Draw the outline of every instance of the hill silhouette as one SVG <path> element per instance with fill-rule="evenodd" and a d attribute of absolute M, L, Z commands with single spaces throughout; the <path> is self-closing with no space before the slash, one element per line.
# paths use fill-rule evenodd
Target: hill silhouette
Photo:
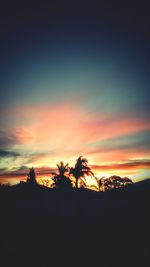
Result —
<path fill-rule="evenodd" d="M 0 255 L 1 266 L 62 266 L 145 266 L 149 265 L 148 247 L 149 219 L 149 199 L 150 179 L 144 181 L 109 191 L 103 192 L 97 192 L 82 188 L 77 190 L 73 188 L 69 190 L 51 189 L 37 184 L 23 183 L 10 187 L 4 186 L 0 187 L 0 201 L 1 205 L 0 216 L 1 237 L 0 240 Z"/>

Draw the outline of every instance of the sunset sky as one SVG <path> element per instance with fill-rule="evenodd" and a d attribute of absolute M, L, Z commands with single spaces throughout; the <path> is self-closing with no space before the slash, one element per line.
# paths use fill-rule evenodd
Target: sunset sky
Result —
<path fill-rule="evenodd" d="M 2 32 L 0 72 L 1 72 L 0 85 L 0 182 L 10 181 L 15 182 L 26 177 L 29 167 L 35 167 L 39 177 L 45 177 L 56 168 L 56 164 L 62 160 L 73 166 L 78 156 L 83 156 L 87 158 L 93 170 L 98 177 L 114 175 L 127 176 L 137 181 L 150 177 L 150 102 L 149 79 L 149 52 L 150 42 L 148 29 L 149 25 L 149 16 L 146 6 L 124 6 L 121 2 L 121 6 L 113 4 L 103 5 L 98 9 L 89 6 L 71 7 L 59 7 L 47 5 L 40 7 L 25 6 L 14 8 L 4 7 L 4 11 L 1 17 Z M 144 18 L 139 16 L 144 13 Z"/>

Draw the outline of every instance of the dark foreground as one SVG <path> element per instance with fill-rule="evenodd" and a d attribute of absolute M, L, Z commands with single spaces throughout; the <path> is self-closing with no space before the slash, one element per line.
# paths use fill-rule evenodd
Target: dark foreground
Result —
<path fill-rule="evenodd" d="M 131 185 L 125 188 L 111 191 L 106 193 L 98 193 L 86 190 L 58 191 L 45 188 L 40 186 L 30 187 L 26 184 L 8 188 L 0 188 L 0 201 L 1 205 L 0 216 L 0 266 L 32 267 L 59 266 L 117 266 L 121 267 L 128 266 L 150 266 L 149 253 L 149 235 L 150 223 L 149 219 L 150 187 L 150 179 L 143 182 Z"/>

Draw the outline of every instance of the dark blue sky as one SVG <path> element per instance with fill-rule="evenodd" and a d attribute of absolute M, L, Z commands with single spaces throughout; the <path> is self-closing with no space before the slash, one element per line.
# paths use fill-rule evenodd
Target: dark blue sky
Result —
<path fill-rule="evenodd" d="M 1 98 L 3 99 L 2 103 L 6 104 L 13 101 L 12 97 L 19 101 L 22 101 L 19 91 L 22 90 L 22 95 L 25 100 L 29 101 L 28 96 L 26 100 L 24 96 L 30 94 L 31 99 L 38 88 L 37 83 L 56 83 L 56 76 L 64 86 L 69 87 L 72 82 L 72 91 L 76 89 L 73 85 L 73 82 L 78 83 L 77 87 L 89 85 L 99 89 L 99 81 L 103 83 L 108 80 L 108 76 L 119 77 L 122 83 L 129 82 L 133 83 L 134 88 L 131 94 L 139 97 L 138 105 L 147 106 L 149 91 L 149 46 L 150 42 L 149 37 L 149 16 L 147 7 L 144 2 L 140 5 L 129 2 L 119 4 L 111 3 L 104 3 L 97 7 L 92 6 L 88 3 L 70 7 L 67 3 L 63 6 L 62 4 L 58 3 L 54 5 L 46 4 L 39 4 L 35 5 L 31 3 L 28 5 L 27 3 L 6 5 L 2 11 L 1 23 L 2 27 L 1 40 L 1 87 L 3 88 Z M 117 96 L 120 90 L 131 90 L 125 87 L 114 92 Z M 90 71 L 92 77 L 87 78 Z M 115 88 L 119 86 L 114 81 Z M 40 74 L 39 79 L 36 77 Z M 126 98 L 130 95 L 127 93 Z"/>

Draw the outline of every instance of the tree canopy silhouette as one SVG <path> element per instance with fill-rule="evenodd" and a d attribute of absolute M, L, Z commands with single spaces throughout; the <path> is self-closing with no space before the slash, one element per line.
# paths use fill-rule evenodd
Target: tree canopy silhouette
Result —
<path fill-rule="evenodd" d="M 27 178 L 27 182 L 33 185 L 37 183 L 36 180 L 36 174 L 34 169 L 32 166 L 32 169 L 31 167 Z"/>
<path fill-rule="evenodd" d="M 85 176 L 91 175 L 94 176 L 94 174 L 91 170 L 91 169 L 88 165 L 88 161 L 87 159 L 82 157 L 81 155 L 77 160 L 75 166 L 76 167 L 71 167 L 70 170 L 70 174 L 71 174 L 75 177 L 76 181 L 76 188 L 78 188 L 78 183 L 79 179 Z"/>
<path fill-rule="evenodd" d="M 106 178 L 102 177 L 99 181 L 99 191 L 105 191 L 110 190 L 114 188 L 120 188 L 120 187 L 128 185 L 133 183 L 132 180 L 126 177 L 122 178 L 119 176 L 115 176 L 115 175 L 113 176 L 108 177 L 110 178 Z"/>
<path fill-rule="evenodd" d="M 53 179 L 52 177 L 54 183 L 53 184 L 54 187 L 59 188 L 65 188 L 63 189 L 67 188 L 70 189 L 68 188 L 72 188 L 72 183 L 70 179 L 65 174 L 69 172 L 69 166 L 68 162 L 65 166 L 64 162 L 61 161 L 60 164 L 57 164 L 58 171 L 58 175 L 57 173 L 53 173 L 54 175 Z"/>

